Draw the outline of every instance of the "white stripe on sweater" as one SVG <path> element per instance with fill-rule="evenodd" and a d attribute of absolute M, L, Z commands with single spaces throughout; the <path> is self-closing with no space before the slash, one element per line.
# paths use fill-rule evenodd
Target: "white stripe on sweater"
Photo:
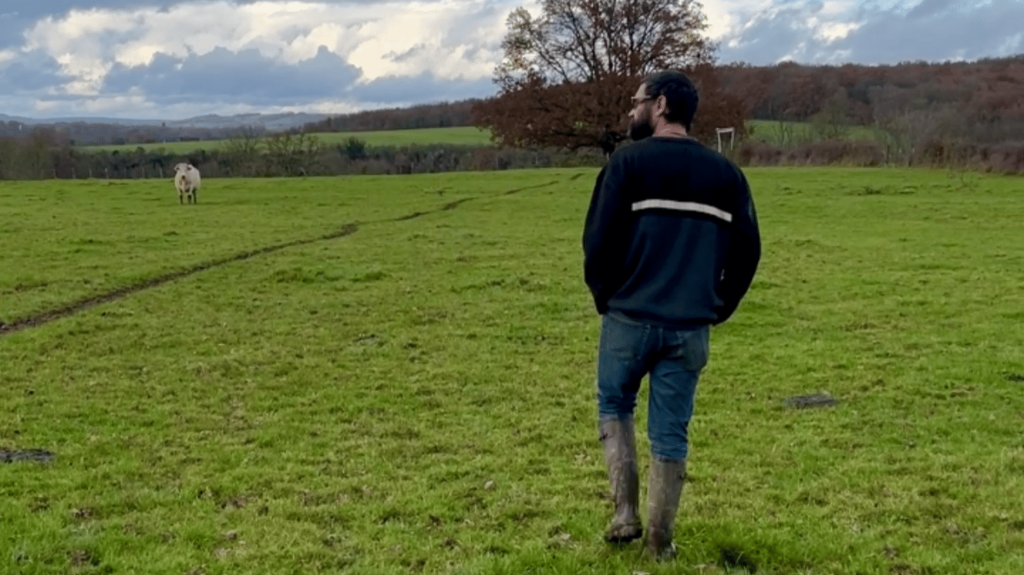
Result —
<path fill-rule="evenodd" d="M 697 212 L 713 216 L 728 222 L 732 223 L 732 214 L 718 208 L 709 205 L 691 202 L 683 202 L 659 199 L 649 199 L 643 201 L 632 203 L 632 210 L 637 211 L 649 209 L 665 209 L 681 211 Z"/>

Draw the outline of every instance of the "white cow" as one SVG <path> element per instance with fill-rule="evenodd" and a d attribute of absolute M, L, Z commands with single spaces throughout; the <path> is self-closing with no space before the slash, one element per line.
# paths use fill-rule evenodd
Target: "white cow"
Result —
<path fill-rule="evenodd" d="M 199 190 L 201 181 L 199 170 L 189 163 L 177 163 L 175 167 L 174 183 L 179 195 L 179 203 L 197 203 L 197 194 Z"/>

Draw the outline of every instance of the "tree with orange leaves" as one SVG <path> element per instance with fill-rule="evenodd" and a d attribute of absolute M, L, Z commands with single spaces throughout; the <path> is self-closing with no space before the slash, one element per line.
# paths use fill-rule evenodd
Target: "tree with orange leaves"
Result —
<path fill-rule="evenodd" d="M 519 7 L 507 18 L 507 34 L 503 41 L 504 58 L 494 73 L 500 94 L 473 107 L 474 124 L 490 128 L 494 141 L 513 146 L 554 146 L 572 149 L 597 146 L 616 137 L 613 127 L 624 127 L 633 94 L 646 75 L 669 68 L 686 72 L 701 89 L 701 103 L 694 125 L 694 136 L 707 142 L 714 137 L 716 127 L 734 127 L 742 134 L 745 109 L 740 99 L 722 94 L 714 71 L 715 47 L 703 33 L 708 27 L 700 4 L 695 0 L 544 0 L 539 17 Z"/>

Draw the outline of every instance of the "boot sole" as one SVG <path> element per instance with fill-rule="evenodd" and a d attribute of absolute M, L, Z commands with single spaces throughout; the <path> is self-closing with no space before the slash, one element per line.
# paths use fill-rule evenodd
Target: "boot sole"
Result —
<path fill-rule="evenodd" d="M 652 559 L 659 562 L 664 561 L 671 561 L 677 556 L 677 548 L 674 542 L 672 542 L 667 545 L 656 549 L 649 545 L 647 551 L 648 556 Z"/>
<path fill-rule="evenodd" d="M 623 534 L 606 534 L 604 538 L 606 542 L 619 544 L 626 543 L 639 539 L 643 536 L 643 529 L 637 529 L 636 531 Z"/>

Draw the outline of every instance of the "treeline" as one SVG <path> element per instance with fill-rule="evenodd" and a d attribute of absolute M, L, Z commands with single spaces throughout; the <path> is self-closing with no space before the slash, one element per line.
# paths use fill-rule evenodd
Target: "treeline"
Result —
<path fill-rule="evenodd" d="M 1024 56 L 966 62 L 929 63 L 913 62 L 890 66 L 813 66 L 790 63 L 759 67 L 737 64 L 717 68 L 721 89 L 742 100 L 752 118 L 779 122 L 769 126 L 780 133 L 767 144 L 750 137 L 730 152 L 743 165 L 849 165 L 950 166 L 1005 173 L 1024 173 Z M 263 176 L 413 173 L 470 169 L 493 169 L 601 163 L 597 150 L 588 148 L 575 153 L 560 149 L 508 149 L 426 146 L 399 148 L 370 148 L 358 140 L 335 146 L 323 145 L 308 133 L 328 131 L 366 131 L 471 125 L 472 109 L 480 100 L 371 111 L 341 116 L 268 137 L 264 130 L 238 129 L 166 128 L 167 140 L 187 138 L 231 138 L 229 146 L 206 152 L 199 141 L 190 159 L 209 176 Z M 16 123 L 0 123 L 0 179 L 111 177 L 169 177 L 170 166 L 187 156 L 156 151 L 86 153 L 75 148 L 77 129 L 118 130 L 125 126 L 78 124 L 21 131 Z M 785 122 L 809 122 L 813 138 L 796 137 Z M 136 126 L 132 137 L 151 143 L 160 128 Z"/>
<path fill-rule="evenodd" d="M 1024 174 L 1024 55 L 1015 57 L 939 63 L 913 62 L 890 66 L 806 66 L 790 63 L 767 67 L 736 65 L 720 69 L 722 83 L 744 100 L 753 118 L 779 121 L 774 143 L 744 142 L 738 159 L 746 165 L 880 165 L 960 167 L 1007 174 Z M 786 121 L 809 122 L 816 139 L 786 137 Z"/>
<path fill-rule="evenodd" d="M 259 134 L 267 134 L 267 129 L 260 127 L 241 127 L 223 128 L 135 125 L 77 122 L 61 122 L 57 123 L 28 125 L 13 121 L 0 121 L 0 137 L 16 137 L 28 135 L 37 132 L 46 132 L 48 139 L 54 139 L 72 146 L 81 145 L 109 145 L 148 144 L 165 142 L 218 140 L 232 137 L 244 131 L 249 131 Z"/>
<path fill-rule="evenodd" d="M 716 70 L 722 93 L 739 98 L 745 105 L 747 117 L 754 119 L 805 122 L 817 121 L 846 126 L 884 126 L 899 123 L 936 124 L 947 133 L 957 132 L 959 139 L 977 143 L 994 143 L 1024 140 L 1024 55 L 1010 57 L 983 59 L 971 62 L 910 62 L 881 66 L 850 64 L 840 66 L 804 65 L 788 62 L 770 66 L 754 66 L 742 63 L 718 66 Z M 303 126 L 300 131 L 360 131 L 472 125 L 472 108 L 480 99 L 400 109 L 381 110 L 334 117 L 328 120 Z"/>
<path fill-rule="evenodd" d="M 0 138 L 0 180 L 65 179 L 122 179 L 171 178 L 175 163 L 187 161 L 198 167 L 204 178 L 233 177 L 286 177 L 379 174 L 411 174 L 462 171 L 480 171 L 602 165 L 603 157 L 595 150 L 570 151 L 554 149 L 526 149 L 485 146 L 427 145 L 372 147 L 355 137 L 341 144 L 324 144 L 316 135 L 283 133 L 264 138 L 245 136 L 236 138 L 213 150 L 200 149 L 188 154 L 172 153 L 158 148 L 149 150 L 140 147 L 131 152 L 83 152 L 73 147 L 44 138 L 41 132 L 18 138 Z"/>
<path fill-rule="evenodd" d="M 881 133 L 877 139 L 851 140 L 830 139 L 783 145 L 752 140 L 744 142 L 731 153 L 741 166 L 788 166 L 919 167 L 968 170 L 1009 175 L 1024 175 L 1024 143 L 1009 142 L 989 144 L 947 141 L 937 138 L 916 142 L 908 138 L 900 139 Z"/>
<path fill-rule="evenodd" d="M 992 143 L 1024 140 L 1024 55 L 1012 57 L 964 62 L 946 62 L 942 63 L 910 62 L 889 66 L 870 66 L 850 64 L 839 66 L 811 66 L 786 62 L 764 68 L 740 64 L 718 67 L 718 73 L 724 90 L 741 98 L 747 106 L 748 116 L 755 119 L 797 121 L 819 121 L 856 126 L 882 126 L 897 123 L 906 124 L 919 131 L 926 129 L 963 142 Z"/>
<path fill-rule="evenodd" d="M 72 146 L 91 145 L 118 145 L 189 141 L 204 141 L 226 139 L 246 133 L 262 136 L 272 132 L 263 126 L 225 127 L 221 128 L 211 127 L 132 125 L 101 123 L 65 122 L 28 125 L 14 121 L 0 121 L 0 137 L 22 137 L 38 131 L 53 133 L 47 137 Z M 351 132 L 471 126 L 470 110 L 477 101 L 472 99 L 453 103 L 447 102 L 403 108 L 374 110 L 333 117 L 286 131 L 290 133 L 313 132 Z"/>
<path fill-rule="evenodd" d="M 306 124 L 293 132 L 350 132 L 396 130 L 431 128 L 460 127 L 471 126 L 471 109 L 479 100 L 471 99 L 463 101 L 439 103 L 402 108 L 385 109 L 368 111 L 333 117 L 323 121 Z"/>
<path fill-rule="evenodd" d="M 599 167 L 605 160 L 598 150 L 585 148 L 575 151 L 558 148 L 535 149 L 487 146 L 431 145 L 372 147 L 354 137 L 341 144 L 324 144 L 313 134 L 277 134 L 265 139 L 241 137 L 213 150 L 199 149 L 189 154 L 172 153 L 160 149 L 87 153 L 34 134 L 17 138 L 0 138 L 0 180 L 65 179 L 122 179 L 171 178 L 174 164 L 186 160 L 199 168 L 205 178 L 234 177 L 288 177 L 372 174 L 376 175 L 590 166 Z M 979 144 L 929 141 L 917 149 L 907 145 L 908 140 L 882 138 L 871 141 L 838 140 L 800 141 L 787 146 L 748 140 L 725 152 L 742 166 L 808 166 L 812 165 L 883 166 L 911 166 L 957 168 L 1008 174 L 1024 174 L 1024 143 Z"/>

